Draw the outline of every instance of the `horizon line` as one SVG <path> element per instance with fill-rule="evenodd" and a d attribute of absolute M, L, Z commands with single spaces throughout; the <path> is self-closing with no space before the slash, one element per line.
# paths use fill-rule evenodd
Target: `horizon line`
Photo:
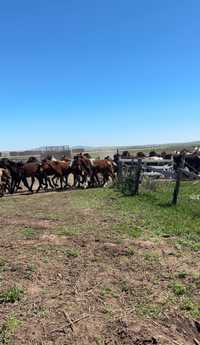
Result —
<path fill-rule="evenodd" d="M 18 151 L 16 152 L 35 151 L 40 151 L 44 150 L 44 148 L 51 148 L 59 147 L 57 148 L 66 147 L 70 147 L 68 148 L 72 150 L 75 149 L 85 149 L 89 150 L 96 149 L 102 150 L 105 149 L 109 150 L 110 149 L 130 148 L 134 149 L 141 148 L 155 147 L 164 146 L 170 146 L 170 145 L 174 146 L 178 145 L 178 146 L 182 145 L 186 145 L 187 146 L 196 144 L 196 145 L 200 144 L 200 140 L 191 140 L 193 141 L 183 142 L 174 142 L 147 144 L 127 145 L 107 145 L 103 146 L 89 145 L 72 145 L 72 146 L 67 144 L 63 145 L 47 145 L 41 146 L 37 148 L 17 149 L 5 150 L 0 150 L 1 153 L 6 152 L 11 152 Z"/>

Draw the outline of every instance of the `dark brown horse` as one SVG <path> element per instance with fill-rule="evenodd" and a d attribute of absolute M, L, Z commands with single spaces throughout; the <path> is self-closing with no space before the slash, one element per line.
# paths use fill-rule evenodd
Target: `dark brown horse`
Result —
<path fill-rule="evenodd" d="M 77 154 L 79 155 L 74 156 L 73 160 L 72 160 L 70 165 L 71 167 L 71 171 L 74 177 L 74 186 L 78 186 L 79 188 L 82 184 L 83 185 L 85 189 L 91 182 L 93 174 L 93 170 L 90 159 L 89 159 L 81 154 Z"/>
<path fill-rule="evenodd" d="M 38 182 L 38 185 L 37 192 L 40 190 L 43 184 L 43 173 L 42 171 L 40 162 L 27 162 L 29 163 L 25 163 L 21 169 L 22 171 L 22 182 L 24 183 L 25 187 L 27 187 L 30 192 L 33 192 L 33 186 L 35 182 L 35 178 Z M 27 178 L 31 178 L 32 181 L 31 186 L 28 185 Z"/>
<path fill-rule="evenodd" d="M 136 157 L 139 158 L 145 158 L 146 156 L 144 152 L 140 151 L 138 152 L 137 153 Z"/>
<path fill-rule="evenodd" d="M 16 192 L 19 188 L 21 182 L 24 182 L 23 183 L 27 189 L 31 192 L 33 191 L 33 185 L 35 181 L 35 177 L 38 181 L 39 185 L 37 192 L 42 186 L 43 181 L 42 179 L 42 175 L 41 166 L 39 162 L 25 163 L 19 162 L 15 162 L 8 159 L 2 159 L 0 162 L 0 167 L 8 169 L 10 173 L 11 177 L 11 181 L 10 192 L 12 193 Z M 30 177 L 32 180 L 31 186 L 30 187 L 26 179 Z"/>
<path fill-rule="evenodd" d="M 10 191 L 10 184 L 11 176 L 8 170 L 6 169 L 0 168 L 0 197 L 1 197 L 7 192 L 5 191 Z"/>

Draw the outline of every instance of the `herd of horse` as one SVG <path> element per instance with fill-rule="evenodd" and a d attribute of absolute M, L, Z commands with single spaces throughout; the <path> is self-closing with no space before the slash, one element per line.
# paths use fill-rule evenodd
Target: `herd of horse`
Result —
<path fill-rule="evenodd" d="M 200 148 L 196 147 L 194 149 L 190 151 L 185 149 L 180 150 L 182 151 L 166 152 L 164 151 L 160 153 L 158 153 L 155 151 L 151 151 L 147 154 L 141 151 L 139 153 L 138 151 L 136 155 L 131 155 L 129 151 L 124 151 L 121 156 L 123 158 L 132 159 L 139 158 L 144 160 L 146 159 L 152 161 L 163 161 L 167 160 L 172 162 L 176 171 L 176 167 L 180 165 L 180 161 L 181 162 L 183 163 L 183 167 L 189 171 L 198 175 L 200 174 Z"/>
<path fill-rule="evenodd" d="M 24 186 L 29 192 L 33 193 L 36 181 L 37 183 L 37 187 L 36 192 L 38 192 L 42 189 L 65 189 L 69 187 L 78 187 L 82 186 L 85 188 L 89 187 L 105 186 L 110 179 L 114 181 L 116 174 L 116 165 L 114 161 L 108 158 L 102 160 L 98 159 L 98 160 L 91 159 L 90 154 L 79 154 L 70 159 L 64 156 L 61 160 L 57 160 L 51 157 L 47 157 L 45 160 L 40 161 L 34 157 L 30 157 L 27 162 L 17 162 L 4 158 L 0 160 L 0 195 L 2 196 L 6 193 L 12 194 L 18 192 Z M 69 185 L 69 177 L 72 173 L 73 177 L 73 185 Z"/>
<path fill-rule="evenodd" d="M 132 158 L 145 159 L 146 158 L 154 160 L 171 159 L 174 163 L 174 167 L 179 165 L 180 159 L 184 158 L 184 167 L 199 175 L 200 173 L 200 151 L 199 149 L 192 152 L 186 152 L 164 153 L 158 154 L 153 151 L 147 155 L 142 152 L 138 152 L 136 156 L 131 156 L 129 152 L 125 150 L 122 154 L 116 153 L 112 160 L 109 156 L 104 159 L 92 159 L 88 153 L 81 153 L 75 156 L 71 159 L 64 157 L 62 159 L 58 160 L 53 157 L 48 157 L 40 161 L 34 157 L 30 157 L 26 162 L 17 162 L 4 157 L 0 161 L 0 197 L 7 193 L 13 194 L 25 188 L 32 193 L 35 189 L 37 193 L 42 189 L 46 190 L 53 189 L 63 189 L 77 187 L 81 187 L 85 188 L 90 187 L 95 187 L 106 186 L 110 180 L 114 182 L 116 178 L 119 166 L 120 159 L 127 158 L 134 159 Z M 73 174 L 73 184 L 69 184 L 69 176 Z"/>

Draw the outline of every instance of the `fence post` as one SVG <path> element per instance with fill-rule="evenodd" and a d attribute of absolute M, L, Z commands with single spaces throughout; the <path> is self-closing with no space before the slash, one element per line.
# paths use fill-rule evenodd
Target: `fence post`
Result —
<path fill-rule="evenodd" d="M 180 189 L 181 180 L 182 174 L 182 170 L 184 167 L 184 157 L 181 157 L 181 160 L 178 166 L 177 165 L 176 176 L 176 181 L 174 190 L 173 195 L 172 201 L 172 205 L 176 205 L 177 203 L 179 193 Z"/>
<path fill-rule="evenodd" d="M 121 161 L 122 160 L 119 160 L 117 170 L 117 176 L 119 180 L 122 176 L 123 165 Z"/>
<path fill-rule="evenodd" d="M 137 195 L 139 194 L 139 187 L 140 179 L 142 168 L 142 159 L 138 159 L 138 162 L 135 175 L 135 187 L 134 194 Z"/>

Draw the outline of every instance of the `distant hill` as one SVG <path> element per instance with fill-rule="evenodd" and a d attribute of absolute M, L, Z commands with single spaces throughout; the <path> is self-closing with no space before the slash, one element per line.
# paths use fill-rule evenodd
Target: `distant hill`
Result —
<path fill-rule="evenodd" d="M 144 145 L 117 146 L 89 146 L 79 145 L 71 146 L 67 145 L 49 146 L 45 146 L 29 150 L 19 151 L 17 151 L 25 154 L 26 151 L 28 155 L 31 150 L 32 153 L 40 151 L 44 152 L 45 151 L 61 151 L 76 150 L 92 152 L 96 154 L 100 153 L 98 154 L 103 157 L 104 153 L 107 155 L 112 154 L 112 153 L 117 151 L 117 149 L 120 151 L 124 151 L 126 150 L 134 152 L 139 151 L 144 151 L 148 152 L 151 150 L 164 151 L 164 150 L 169 152 L 170 151 L 178 150 L 185 148 L 189 150 L 195 147 L 196 146 L 200 146 L 200 140 L 198 140 L 198 141 L 175 143 L 154 144 Z M 2 151 L 1 153 L 0 151 L 1 156 L 9 156 L 10 152 L 8 152 Z M 13 152 L 15 151 L 10 151 Z"/>
<path fill-rule="evenodd" d="M 188 148 L 198 146 L 200 146 L 200 141 L 193 141 L 191 142 L 174 143 L 154 144 L 143 145 L 117 146 L 92 146 L 94 147 L 86 146 L 79 146 L 76 148 L 82 148 L 89 151 L 93 151 L 93 150 L 97 151 L 101 151 L 118 150 L 116 149 L 123 150 L 146 150 L 154 148 L 155 149 L 173 149 Z"/>

